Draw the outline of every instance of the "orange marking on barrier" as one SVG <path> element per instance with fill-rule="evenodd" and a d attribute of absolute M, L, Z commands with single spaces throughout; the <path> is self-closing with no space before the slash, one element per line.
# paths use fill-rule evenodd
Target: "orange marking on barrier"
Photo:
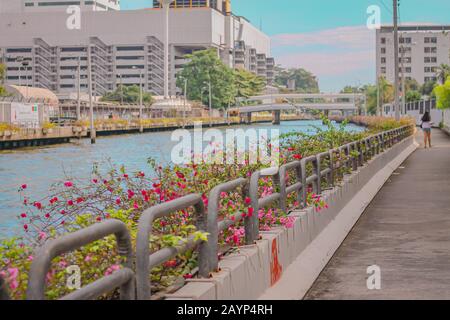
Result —
<path fill-rule="evenodd" d="M 275 285 L 280 279 L 282 275 L 282 267 L 278 259 L 278 252 L 277 241 L 275 238 L 272 242 L 272 249 L 271 270 L 271 286 Z"/>

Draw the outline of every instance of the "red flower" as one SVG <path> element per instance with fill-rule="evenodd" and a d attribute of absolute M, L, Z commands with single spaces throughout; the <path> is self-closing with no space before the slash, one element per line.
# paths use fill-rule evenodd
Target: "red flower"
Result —
<path fill-rule="evenodd" d="M 252 217 L 252 216 L 254 212 L 254 208 L 250 207 L 248 209 L 248 216 L 251 217 Z"/>
<path fill-rule="evenodd" d="M 184 179 L 185 178 L 184 174 L 180 172 L 176 172 L 177 177 L 181 179 Z"/>
<path fill-rule="evenodd" d="M 73 206 L 74 204 L 73 200 L 68 200 L 67 204 L 70 206 Z"/>
<path fill-rule="evenodd" d="M 46 215 L 45 213 L 45 218 L 48 218 L 46 219 L 50 218 L 50 214 L 48 212 Z"/>
<path fill-rule="evenodd" d="M 60 213 L 61 215 L 65 215 L 66 211 L 65 213 L 65 210 L 61 210 Z"/>
<path fill-rule="evenodd" d="M 294 154 L 293 157 L 294 159 L 301 160 L 302 159 L 302 155 L 298 154 Z"/>
<path fill-rule="evenodd" d="M 64 184 L 65 187 L 73 187 L 73 183 L 70 181 L 66 181 Z"/>
<path fill-rule="evenodd" d="M 20 217 L 22 218 L 26 218 L 27 216 L 27 214 L 25 213 L 21 213 Z"/>
<path fill-rule="evenodd" d="M 26 230 L 27 231 L 28 230 L 28 226 L 26 223 L 23 227 L 25 231 Z"/>
<path fill-rule="evenodd" d="M 183 278 L 186 279 L 192 279 L 193 277 L 193 275 L 191 274 L 187 274 L 183 275 Z"/>
<path fill-rule="evenodd" d="M 127 179 L 129 178 L 128 174 L 124 174 L 123 177 Z"/>
<path fill-rule="evenodd" d="M 251 199 L 248 197 L 246 197 L 245 200 L 245 204 L 249 205 L 251 203 Z"/>
<path fill-rule="evenodd" d="M 35 202 L 33 205 L 39 210 L 43 209 L 42 208 L 42 204 L 39 202 Z"/>
<path fill-rule="evenodd" d="M 289 150 L 288 151 L 292 152 L 293 150 L 294 152 L 295 148 L 291 147 L 287 149 Z"/>
<path fill-rule="evenodd" d="M 27 188 L 27 184 L 22 184 L 21 186 L 21 190 L 22 188 L 23 190 Z"/>
<path fill-rule="evenodd" d="M 79 198 L 78 197 L 76 201 L 78 204 L 84 202 L 84 198 L 80 197 Z"/>
<path fill-rule="evenodd" d="M 96 220 L 97 222 L 101 222 L 102 220 L 102 218 L 101 217 L 97 217 Z"/>
<path fill-rule="evenodd" d="M 121 199 L 119 198 L 117 198 L 116 201 L 115 201 L 117 205 L 120 205 L 121 203 Z"/>
<path fill-rule="evenodd" d="M 145 174 L 143 172 L 139 172 L 138 175 L 138 177 L 145 177 Z"/>
<path fill-rule="evenodd" d="M 168 268 L 172 268 L 177 266 L 177 261 L 175 260 L 170 260 L 166 262 L 165 261 L 164 266 Z"/>
<path fill-rule="evenodd" d="M 96 183 L 97 185 L 98 181 L 97 179 L 93 179 L 92 181 L 95 185 Z"/>
<path fill-rule="evenodd" d="M 128 199 L 131 199 L 135 194 L 132 190 L 128 190 Z"/>

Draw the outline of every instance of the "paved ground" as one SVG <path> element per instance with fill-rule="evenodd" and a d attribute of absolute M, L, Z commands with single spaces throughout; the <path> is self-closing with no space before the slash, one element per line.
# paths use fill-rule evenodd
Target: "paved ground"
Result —
<path fill-rule="evenodd" d="M 439 130 L 433 130 L 434 147 L 430 150 L 423 149 L 422 132 L 417 133 L 417 141 L 421 143 L 421 148 L 414 152 L 392 176 L 367 209 L 310 290 L 305 299 L 450 299 L 450 137 Z M 367 267 L 375 264 L 381 268 L 381 290 L 368 290 L 366 282 L 368 277 Z"/>

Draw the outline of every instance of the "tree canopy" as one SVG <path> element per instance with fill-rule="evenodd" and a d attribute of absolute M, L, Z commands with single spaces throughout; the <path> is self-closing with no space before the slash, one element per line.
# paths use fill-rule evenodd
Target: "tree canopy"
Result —
<path fill-rule="evenodd" d="M 234 101 L 237 89 L 235 83 L 235 76 L 234 71 L 223 63 L 219 57 L 215 49 L 209 49 L 207 50 L 197 51 L 184 57 L 189 60 L 177 76 L 177 87 L 184 88 L 186 79 L 187 81 L 187 99 L 200 101 L 207 106 L 209 102 L 209 84 L 211 84 L 211 88 L 212 104 L 213 108 L 220 108 L 225 106 Z"/>
<path fill-rule="evenodd" d="M 138 85 L 134 85 L 132 86 L 118 86 L 116 90 L 112 92 L 108 93 L 101 98 L 101 101 L 110 102 L 119 102 L 123 101 L 125 103 L 140 103 L 140 90 Z M 143 94 L 143 103 L 147 104 L 151 104 L 153 102 L 153 98 L 151 94 L 144 91 Z"/>
<path fill-rule="evenodd" d="M 3 85 L 4 84 L 4 80 L 6 72 L 6 68 L 4 64 L 0 64 L 0 96 L 6 96 L 7 94 L 7 93 Z"/>
<path fill-rule="evenodd" d="M 288 82 L 291 80 L 295 80 L 295 92 L 302 93 L 318 93 L 320 92 L 317 78 L 310 72 L 302 68 L 295 68 L 285 69 L 277 65 L 276 72 L 275 83 L 281 86 L 288 86 Z"/>
<path fill-rule="evenodd" d="M 444 84 L 436 86 L 434 89 L 434 92 L 436 96 L 437 102 L 437 107 L 440 109 L 446 109 L 450 108 L 450 75 L 445 82 Z"/>
<path fill-rule="evenodd" d="M 266 85 L 265 79 L 261 77 L 256 75 L 253 73 L 243 69 L 235 69 L 235 80 L 237 92 L 237 97 L 243 97 L 248 98 L 248 97 L 260 94 L 264 89 Z"/>

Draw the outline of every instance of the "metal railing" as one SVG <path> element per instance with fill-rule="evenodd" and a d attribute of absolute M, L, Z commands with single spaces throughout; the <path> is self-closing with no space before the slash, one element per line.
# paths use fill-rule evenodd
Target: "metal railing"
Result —
<path fill-rule="evenodd" d="M 45 298 L 45 280 L 53 259 L 61 254 L 73 251 L 93 242 L 113 234 L 116 236 L 118 253 L 124 257 L 122 264 L 122 269 L 116 271 L 110 275 L 105 276 L 82 288 L 61 298 L 63 300 L 81 300 L 94 299 L 120 286 L 120 296 L 122 300 L 131 300 L 135 298 L 135 288 L 134 273 L 132 265 L 133 261 L 133 253 L 130 235 L 126 225 L 122 222 L 117 220 L 109 220 L 49 241 L 37 250 L 30 268 L 27 292 L 27 298 L 31 300 L 41 300 Z"/>
<path fill-rule="evenodd" d="M 283 212 L 287 213 L 287 197 L 293 193 L 297 193 L 297 200 L 300 208 L 306 207 L 309 188 L 317 194 L 321 194 L 322 186 L 331 188 L 346 174 L 356 170 L 377 155 L 385 151 L 412 134 L 414 129 L 411 125 L 382 132 L 319 154 L 286 164 L 278 168 L 263 169 L 253 173 L 249 181 L 243 178 L 220 184 L 211 190 L 208 199 L 208 212 L 206 213 L 201 195 L 193 194 L 155 206 L 145 211 L 139 220 L 136 250 L 136 296 L 134 290 L 134 273 L 132 267 L 133 257 L 130 236 L 125 224 L 116 220 L 110 220 L 48 242 L 38 250 L 31 267 L 27 293 L 27 299 L 44 299 L 45 276 L 50 268 L 51 260 L 58 255 L 71 251 L 112 234 L 116 235 L 120 255 L 126 257 L 122 269 L 98 280 L 62 298 L 64 299 L 92 299 L 120 286 L 121 299 L 150 299 L 151 295 L 150 273 L 152 269 L 189 250 L 199 249 L 199 277 L 208 278 L 211 272 L 218 271 L 218 260 L 219 248 L 218 243 L 219 233 L 244 220 L 245 236 L 245 244 L 252 244 L 259 239 L 259 224 L 258 211 L 277 202 Z M 157 219 L 169 216 L 177 212 L 194 206 L 198 231 L 208 233 L 208 242 L 192 236 L 180 242 L 179 246 L 163 248 L 150 254 L 150 238 L 153 222 Z M 243 198 L 250 197 L 250 204 L 253 209 L 253 214 L 236 213 L 232 217 L 219 221 L 220 197 L 222 193 L 234 192 L 241 187 Z M 273 183 L 273 193 L 259 198 L 259 183 L 261 178 L 271 178 Z M 5 296 L 5 292 L 0 283 L 0 296 Z M 289 177 L 289 171 L 295 171 L 295 176 Z"/>

